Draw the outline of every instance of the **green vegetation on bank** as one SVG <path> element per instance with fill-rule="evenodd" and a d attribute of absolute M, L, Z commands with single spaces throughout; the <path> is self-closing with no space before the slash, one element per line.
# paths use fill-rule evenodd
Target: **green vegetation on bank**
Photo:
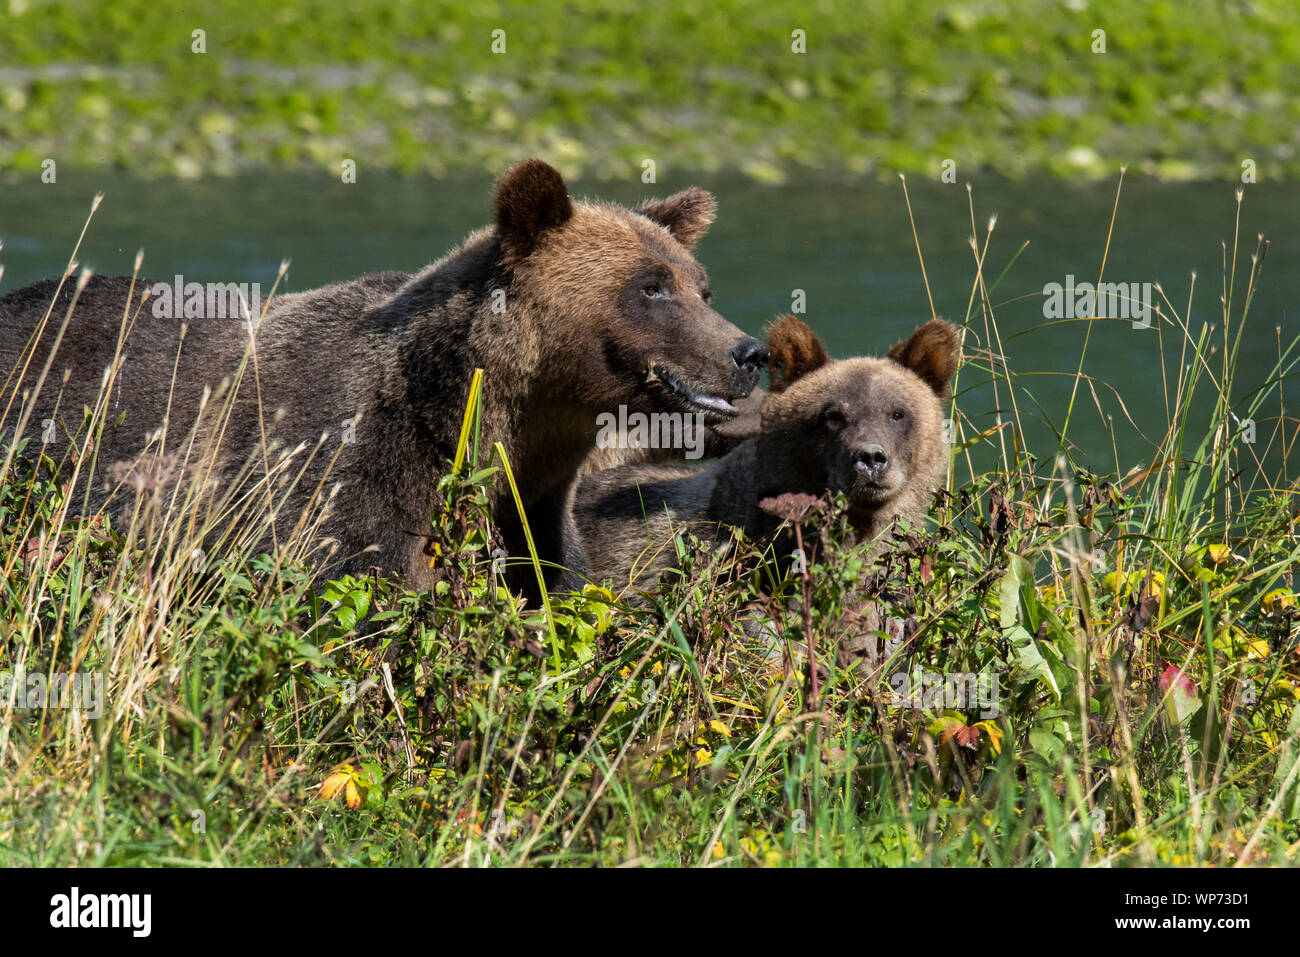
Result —
<path fill-rule="evenodd" d="M 36 176 L 46 158 L 73 167 L 116 166 L 149 175 L 197 176 L 268 167 L 318 169 L 337 175 L 345 158 L 367 167 L 440 174 L 461 169 L 501 170 L 524 155 L 542 155 L 570 174 L 629 179 L 651 158 L 660 171 L 733 171 L 777 182 L 804 167 L 862 176 L 900 170 L 938 176 L 943 159 L 953 159 L 962 178 L 983 166 L 1008 176 L 1043 172 L 1076 178 L 1109 174 L 1121 163 L 1164 178 L 1237 178 L 1250 158 L 1261 181 L 1300 174 L 1300 14 L 1288 0 L 998 3 L 827 0 L 814 4 L 584 2 L 524 4 L 335 3 L 330 0 L 297 0 L 271 5 L 244 0 L 200 0 L 180 6 L 137 0 L 69 2 L 6 0 L 0 37 L 0 169 L 10 177 Z M 806 53 L 791 52 L 795 30 L 803 31 Z M 201 29 L 206 53 L 191 52 Z M 1094 53 L 1102 29 L 1106 53 Z"/>

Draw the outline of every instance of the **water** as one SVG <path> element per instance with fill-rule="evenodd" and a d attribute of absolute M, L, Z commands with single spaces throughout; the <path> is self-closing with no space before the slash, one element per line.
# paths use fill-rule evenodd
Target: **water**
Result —
<path fill-rule="evenodd" d="M 491 179 L 433 181 L 363 174 L 353 186 L 322 175 L 265 175 L 191 182 L 137 180 L 118 174 L 61 172 L 57 184 L 0 184 L 1 292 L 59 272 L 72 250 L 96 190 L 106 193 L 78 257 L 101 273 L 129 274 L 137 248 L 145 249 L 145 274 L 158 279 L 183 273 L 188 281 L 258 282 L 268 291 L 283 257 L 293 260 L 284 288 L 298 291 L 376 270 L 418 270 L 490 219 Z M 1115 185 L 1076 186 L 1056 181 L 1016 183 L 981 177 L 974 182 L 975 232 L 982 246 L 989 215 L 998 214 L 983 276 L 991 288 L 1024 243 L 1028 244 L 990 294 L 1030 451 L 1045 459 L 1056 452 L 1087 327 L 1093 327 L 1083 372 L 1095 379 L 1079 386 L 1068 435 L 1076 460 L 1106 473 L 1149 462 L 1167 420 L 1158 331 L 1122 322 L 1047 321 L 1044 317 L 1044 285 L 1096 280 L 1111 219 Z M 699 182 L 718 196 L 720 218 L 696 252 L 711 274 L 715 306 L 735 324 L 755 335 L 803 289 L 807 320 L 836 356 L 881 353 L 931 313 L 900 183 L 851 183 L 809 176 L 775 188 L 740 180 L 700 178 L 655 184 L 572 183 L 572 192 L 628 203 Z M 1222 342 L 1223 245 L 1231 256 L 1236 183 L 1165 184 L 1131 177 L 1124 185 L 1106 264 L 1105 280 L 1160 283 L 1170 302 L 1196 333 L 1206 321 L 1218 325 L 1213 341 Z M 1300 332 L 1300 271 L 1297 267 L 1300 186 L 1268 183 L 1246 187 L 1232 316 L 1239 317 L 1258 232 L 1272 241 L 1245 328 L 1235 398 L 1243 398 L 1264 384 L 1283 344 Z M 975 276 L 966 186 L 914 181 L 908 183 L 935 310 L 955 322 L 965 318 Z M 961 374 L 958 403 L 971 431 L 996 425 L 998 409 L 987 371 L 968 365 Z M 1276 390 L 1256 420 L 1261 451 L 1277 427 L 1280 407 Z M 1169 389 L 1178 359 L 1179 332 L 1164 327 Z M 983 347 L 986 326 L 976 300 L 967 354 Z M 1193 431 L 1198 435 L 1210 427 L 1208 405 L 1193 407 Z M 977 466 L 992 466 L 996 447 L 991 439 L 975 450 Z M 1013 416 L 1004 384 L 998 393 L 1004 419 Z M 1191 272 L 1199 274 L 1190 313 L 1187 308 Z M 1279 441 L 1273 440 L 1266 457 L 1276 464 Z M 1209 360 L 1217 375 L 1221 356 Z"/>

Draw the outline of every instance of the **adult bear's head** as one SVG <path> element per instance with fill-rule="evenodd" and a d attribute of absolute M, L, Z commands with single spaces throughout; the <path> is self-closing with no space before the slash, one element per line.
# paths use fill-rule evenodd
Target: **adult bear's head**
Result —
<path fill-rule="evenodd" d="M 541 350 L 555 382 L 563 382 L 567 397 L 585 411 L 597 414 L 625 405 L 629 411 L 702 413 L 713 423 L 736 415 L 733 400 L 748 395 L 756 384 L 768 350 L 761 341 L 747 336 L 711 308 L 708 277 L 690 251 L 713 222 L 716 203 L 709 193 L 697 187 L 630 209 L 611 204 L 571 200 L 561 174 L 544 162 L 532 158 L 511 169 L 498 184 L 495 197 L 496 229 L 502 265 L 511 278 L 507 296 L 540 319 Z"/>

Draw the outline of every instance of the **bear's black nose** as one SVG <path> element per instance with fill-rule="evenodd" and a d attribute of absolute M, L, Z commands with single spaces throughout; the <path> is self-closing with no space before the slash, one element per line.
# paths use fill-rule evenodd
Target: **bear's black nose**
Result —
<path fill-rule="evenodd" d="M 767 345 L 756 338 L 746 337 L 735 346 L 728 353 L 736 367 L 732 375 L 732 388 L 734 395 L 742 397 L 748 395 L 757 384 L 761 367 L 768 361 L 769 353 Z"/>
<path fill-rule="evenodd" d="M 855 468 L 870 480 L 877 480 L 887 468 L 889 460 L 885 450 L 880 444 L 872 443 L 857 451 L 855 458 Z"/>
<path fill-rule="evenodd" d="M 730 350 L 729 354 L 737 366 L 761 366 L 767 363 L 769 356 L 768 346 L 760 340 L 752 337 L 746 337 Z"/>

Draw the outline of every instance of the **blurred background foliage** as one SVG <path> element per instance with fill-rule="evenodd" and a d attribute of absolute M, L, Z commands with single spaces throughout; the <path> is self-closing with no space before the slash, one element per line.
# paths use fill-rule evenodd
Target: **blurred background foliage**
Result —
<path fill-rule="evenodd" d="M 858 177 L 905 171 L 937 173 L 944 158 L 1014 177 L 1044 173 L 1083 180 L 1111 174 L 1120 163 L 1168 180 L 1238 177 L 1243 159 L 1254 159 L 1260 180 L 1294 177 L 1300 170 L 1300 11 L 1291 0 L 1007 3 L 820 0 L 816 3 L 767 5 L 731 0 L 476 3 L 192 0 L 181 6 L 138 0 L 74 2 L 0 1 L 0 170 L 27 176 L 49 157 L 71 168 L 114 167 L 149 176 L 200 177 L 260 169 L 338 168 L 345 157 L 365 168 L 440 175 L 463 170 L 497 172 L 522 155 L 544 154 L 572 177 L 621 178 L 650 158 L 663 173 L 740 173 L 754 180 L 780 182 L 802 168 Z M 804 31 L 806 53 L 792 53 L 796 30 Z M 495 30 L 504 30 L 505 52 L 492 52 Z M 206 53 L 193 52 L 200 29 Z"/>

